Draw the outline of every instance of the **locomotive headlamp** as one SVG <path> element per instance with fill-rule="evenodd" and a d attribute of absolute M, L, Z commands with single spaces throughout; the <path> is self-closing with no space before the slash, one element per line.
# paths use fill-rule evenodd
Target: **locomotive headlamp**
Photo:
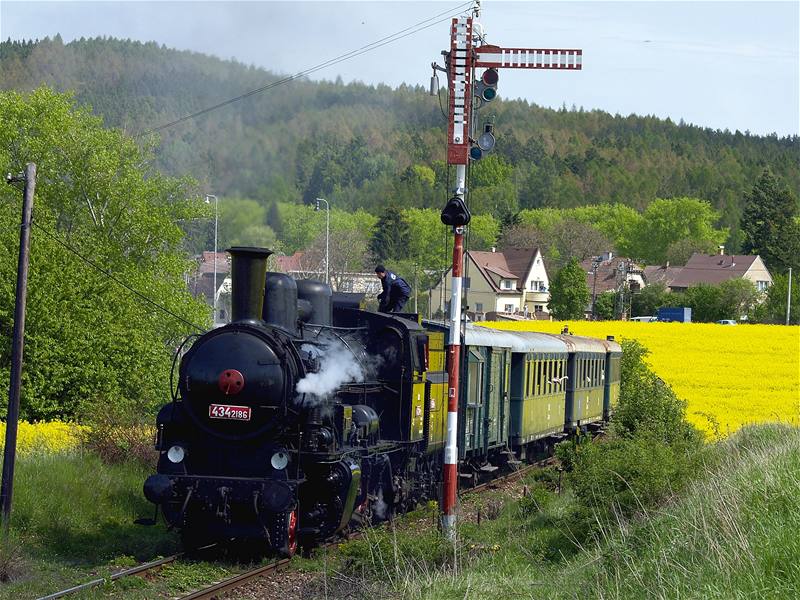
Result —
<path fill-rule="evenodd" d="M 280 470 L 284 469 L 288 465 L 289 459 L 287 453 L 282 451 L 278 451 L 272 455 L 270 462 L 272 467 L 276 470 Z"/>
<path fill-rule="evenodd" d="M 183 446 L 179 445 L 172 445 L 167 452 L 167 457 L 170 462 L 177 464 L 183 461 L 186 455 L 186 450 Z"/>

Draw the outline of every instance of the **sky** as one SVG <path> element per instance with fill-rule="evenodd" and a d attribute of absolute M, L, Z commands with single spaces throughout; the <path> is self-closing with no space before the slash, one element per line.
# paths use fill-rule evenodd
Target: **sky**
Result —
<path fill-rule="evenodd" d="M 483 1 L 480 20 L 488 43 L 504 47 L 555 48 L 582 48 L 583 71 L 502 70 L 498 90 L 500 98 L 524 98 L 541 106 L 598 109 L 615 114 L 653 115 L 711 128 L 783 136 L 800 134 L 800 2 L 658 1 L 615 2 L 595 1 Z M 418 24 L 406 37 L 314 72 L 309 78 L 389 84 L 429 85 L 432 61 L 442 62 L 440 52 L 449 47 L 449 17 L 469 6 L 461 2 L 354 2 L 178 1 L 146 2 L 0 0 L 0 38 L 33 39 L 60 34 L 65 42 L 82 37 L 109 36 L 157 42 L 173 48 L 196 51 L 259 66 L 280 74 L 295 74 Z"/>

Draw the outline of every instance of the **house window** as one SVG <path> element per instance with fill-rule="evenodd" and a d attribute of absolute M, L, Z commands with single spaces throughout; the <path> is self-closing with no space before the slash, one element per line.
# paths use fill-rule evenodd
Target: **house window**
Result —
<path fill-rule="evenodd" d="M 505 304 L 504 307 L 504 311 L 507 313 L 513 313 L 514 311 L 514 305 L 512 304 Z"/>
<path fill-rule="evenodd" d="M 757 288 L 759 292 L 765 292 L 769 286 L 769 282 L 767 281 L 757 281 Z"/>
<path fill-rule="evenodd" d="M 535 312 L 538 313 L 542 313 L 543 311 L 543 305 L 535 305 L 534 308 Z"/>
<path fill-rule="evenodd" d="M 502 279 L 501 282 L 501 289 L 508 290 L 512 289 L 513 288 L 513 284 L 512 280 L 506 279 Z"/>
<path fill-rule="evenodd" d="M 483 304 L 481 303 L 476 303 L 475 308 L 477 312 L 483 312 Z"/>
<path fill-rule="evenodd" d="M 531 280 L 530 283 L 530 290 L 533 291 L 542 291 L 543 286 L 543 282 L 539 280 Z"/>

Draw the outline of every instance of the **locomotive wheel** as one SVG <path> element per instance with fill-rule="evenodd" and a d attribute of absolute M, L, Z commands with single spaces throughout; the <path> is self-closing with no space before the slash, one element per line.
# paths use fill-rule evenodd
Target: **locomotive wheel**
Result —
<path fill-rule="evenodd" d="M 283 542 L 278 550 L 278 554 L 285 558 L 291 558 L 297 552 L 298 546 L 298 533 L 297 529 L 298 519 L 298 511 L 295 509 L 285 513 L 283 519 L 285 526 L 285 532 Z"/>
<path fill-rule="evenodd" d="M 293 556 L 296 552 L 298 547 L 297 528 L 297 509 L 293 509 L 287 516 L 287 548 L 289 557 Z"/>

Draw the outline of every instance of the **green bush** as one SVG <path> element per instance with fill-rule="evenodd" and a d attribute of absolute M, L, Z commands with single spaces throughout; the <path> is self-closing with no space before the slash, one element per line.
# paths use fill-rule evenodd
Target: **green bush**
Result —
<path fill-rule="evenodd" d="M 685 402 L 676 397 L 671 388 L 656 376 L 643 361 L 648 351 L 637 341 L 623 341 L 622 382 L 620 400 L 615 412 L 608 437 L 590 443 L 584 436 L 559 445 L 556 453 L 568 471 L 568 479 L 577 500 L 593 520 L 601 520 L 619 514 L 628 515 L 645 510 L 686 486 L 702 461 L 703 438 L 701 433 L 685 420 Z"/>

